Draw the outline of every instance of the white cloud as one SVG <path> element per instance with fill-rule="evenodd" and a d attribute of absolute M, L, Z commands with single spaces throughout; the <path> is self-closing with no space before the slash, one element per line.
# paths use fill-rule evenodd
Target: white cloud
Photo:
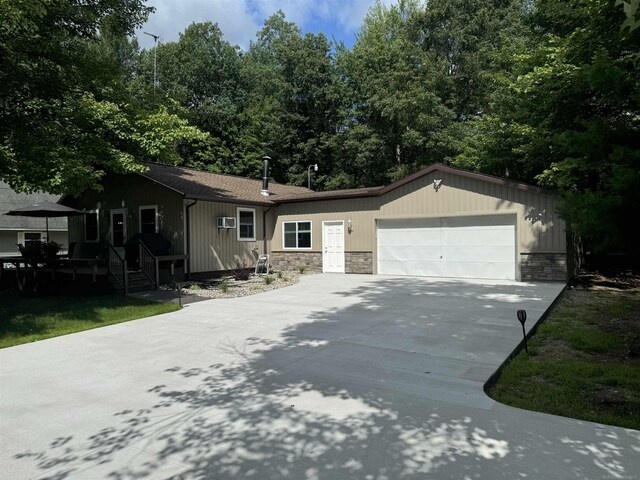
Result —
<path fill-rule="evenodd" d="M 179 0 L 149 0 L 148 5 L 155 7 L 157 11 L 150 16 L 149 20 L 137 34 L 142 47 L 149 47 L 153 44 L 151 39 L 140 32 L 145 31 L 160 35 L 164 42 L 177 40 L 180 32 L 193 22 L 213 21 L 219 24 L 225 39 L 246 49 L 266 18 L 281 9 L 288 20 L 294 22 L 303 30 L 317 31 L 313 26 L 318 23 L 336 25 L 335 30 L 340 31 L 346 36 L 356 32 L 368 10 L 376 0 Z M 394 0 L 384 0 L 383 3 L 390 4 Z"/>
<path fill-rule="evenodd" d="M 246 48 L 258 29 L 260 24 L 249 9 L 246 1 L 236 0 L 150 0 L 147 5 L 155 7 L 155 11 L 141 30 L 160 35 L 163 42 L 176 41 L 182 31 L 192 23 L 211 21 L 218 24 L 228 41 Z M 150 47 L 153 41 L 149 38 L 143 38 L 139 32 L 138 37 L 143 47 Z"/>

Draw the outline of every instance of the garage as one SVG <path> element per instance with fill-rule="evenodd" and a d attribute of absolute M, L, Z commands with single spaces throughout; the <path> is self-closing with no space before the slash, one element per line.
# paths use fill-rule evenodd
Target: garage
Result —
<path fill-rule="evenodd" d="M 278 269 L 302 264 L 322 272 L 325 252 L 322 226 L 327 222 L 342 222 L 344 228 L 344 273 L 398 275 L 451 278 L 503 279 L 513 281 L 564 281 L 575 268 L 572 244 L 567 244 L 566 224 L 556 213 L 555 194 L 531 185 L 442 165 L 434 164 L 387 186 L 325 192 L 314 192 L 286 199 L 278 199 L 277 218 L 271 243 L 273 263 Z M 311 222 L 314 249 L 296 251 L 284 247 L 283 226 L 284 222 Z"/>
<path fill-rule="evenodd" d="M 377 261 L 379 274 L 436 277 L 498 279 L 516 280 L 516 215 L 493 215 L 425 218 L 377 219 Z"/>

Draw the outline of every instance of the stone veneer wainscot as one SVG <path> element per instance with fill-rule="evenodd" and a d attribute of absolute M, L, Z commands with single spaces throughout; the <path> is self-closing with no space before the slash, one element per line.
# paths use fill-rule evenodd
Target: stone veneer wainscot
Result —
<path fill-rule="evenodd" d="M 345 273 L 362 274 L 373 274 L 373 259 L 372 252 L 368 251 L 363 251 L 361 252 L 345 252 Z"/>
<path fill-rule="evenodd" d="M 301 266 L 305 266 L 309 272 L 322 272 L 322 252 L 282 251 L 275 251 L 271 253 L 270 261 L 273 269 L 282 271 L 289 270 L 298 270 Z M 373 274 L 373 259 L 372 252 L 365 251 L 363 252 L 345 252 L 345 273 L 364 274 Z"/>
<path fill-rule="evenodd" d="M 272 251 L 270 257 L 270 263 L 273 269 L 279 271 L 293 270 L 297 271 L 301 266 L 305 266 L 308 272 L 322 272 L 322 252 L 284 251 Z"/>
<path fill-rule="evenodd" d="M 523 253 L 521 256 L 521 281 L 566 281 L 568 277 L 567 270 L 567 253 Z"/>

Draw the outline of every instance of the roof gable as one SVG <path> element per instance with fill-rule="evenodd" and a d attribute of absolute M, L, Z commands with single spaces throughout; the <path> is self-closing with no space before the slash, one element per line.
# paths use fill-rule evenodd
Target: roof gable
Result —
<path fill-rule="evenodd" d="M 309 192 L 302 194 L 292 194 L 275 201 L 279 203 L 291 203 L 295 202 L 330 199 L 338 199 L 381 196 L 419 179 L 436 171 L 447 173 L 483 181 L 499 185 L 540 194 L 550 195 L 553 193 L 532 185 L 527 184 L 485 174 L 473 172 L 452 167 L 441 164 L 433 164 L 387 186 L 357 189 L 343 190 L 324 192 Z"/>

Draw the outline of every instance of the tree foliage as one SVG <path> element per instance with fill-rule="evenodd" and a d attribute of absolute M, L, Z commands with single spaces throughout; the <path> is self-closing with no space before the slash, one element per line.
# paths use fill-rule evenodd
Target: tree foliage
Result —
<path fill-rule="evenodd" d="M 560 212 L 573 228 L 596 250 L 637 250 L 632 233 L 634 228 L 628 219 L 636 216 L 640 202 L 637 186 L 640 179 L 640 77 L 635 59 L 640 45 L 638 32 L 620 32 L 624 19 L 623 12 L 608 0 L 573 1 L 537 0 L 530 16 L 530 35 L 535 41 L 525 50 L 509 55 L 514 64 L 505 74 L 502 98 L 494 115 L 484 116 L 473 123 L 473 133 L 466 142 L 462 153 L 454 161 L 459 165 L 501 175 L 508 175 L 561 191 Z"/>
<path fill-rule="evenodd" d="M 103 172 L 141 169 L 140 161 L 182 163 L 212 171 L 260 177 L 260 158 L 266 154 L 274 158 L 272 175 L 277 181 L 305 185 L 308 165 L 320 165 L 313 182 L 316 189 L 363 187 L 388 183 L 438 161 L 560 190 L 561 214 L 596 249 L 635 249 L 628 220 L 638 209 L 639 152 L 639 0 L 401 0 L 389 6 L 377 3 L 367 12 L 352 49 L 329 41 L 323 34 L 304 33 L 280 11 L 268 18 L 246 51 L 227 42 L 215 22 L 193 23 L 176 40 L 141 52 L 130 34 L 150 13 L 142 0 L 58 0 L 4 1 L 0 5 L 0 92 L 2 103 L 0 114 L 0 176 L 17 188 L 72 193 L 97 186 Z M 158 82 L 153 84 L 153 56 L 158 55 Z"/>
<path fill-rule="evenodd" d="M 182 122 L 175 113 L 167 110 L 146 111 L 131 103 L 124 81 L 124 67 L 118 54 L 116 39 L 123 39 L 145 20 L 150 10 L 141 0 L 98 0 L 90 2 L 75 0 L 29 0 L 21 2 L 3 1 L 0 5 L 0 15 L 3 19 L 0 29 L 0 177 L 19 190 L 43 190 L 55 193 L 78 193 L 87 188 L 96 188 L 105 171 L 125 172 L 140 169 L 139 160 L 175 158 L 171 151 L 180 142 L 202 139 L 202 133 Z"/>

